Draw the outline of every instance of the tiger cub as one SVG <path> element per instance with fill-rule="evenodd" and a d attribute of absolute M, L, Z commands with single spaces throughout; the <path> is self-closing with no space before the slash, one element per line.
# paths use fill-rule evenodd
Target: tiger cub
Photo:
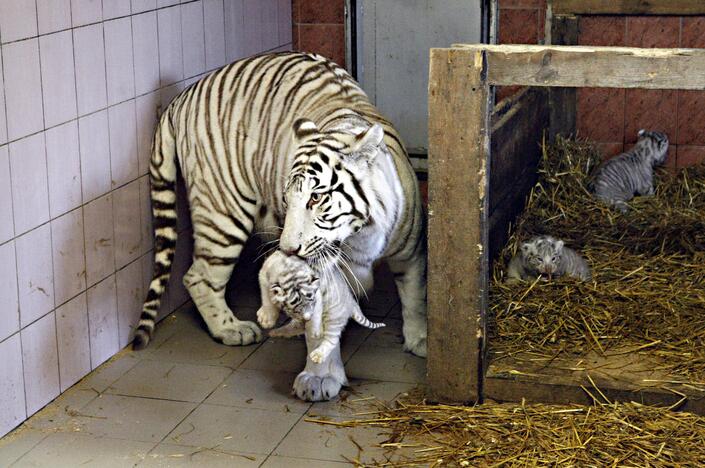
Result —
<path fill-rule="evenodd" d="M 565 246 L 564 241 L 548 236 L 537 236 L 521 244 L 520 250 L 510 261 L 507 272 L 508 282 L 529 279 L 534 279 L 540 276 L 554 277 L 567 276 L 581 280 L 586 281 L 591 279 L 591 271 L 586 261 L 575 251 Z"/>
<path fill-rule="evenodd" d="M 270 332 L 271 336 L 290 337 L 306 333 L 308 337 L 322 340 L 308 356 L 315 363 L 322 363 L 339 344 L 341 335 L 350 317 L 364 327 L 372 329 L 384 327 L 384 323 L 371 322 L 363 314 L 345 279 L 340 271 L 331 269 L 324 272 L 325 281 L 321 281 L 317 272 L 302 259 L 295 256 L 288 256 L 277 249 L 264 263 L 259 274 L 262 304 L 257 313 L 258 322 L 265 328 L 271 328 L 276 322 L 281 310 L 292 319 L 288 324 Z"/>
<path fill-rule="evenodd" d="M 611 159 L 598 168 L 591 183 L 593 192 L 598 199 L 625 214 L 628 209 L 626 202 L 630 200 L 636 195 L 654 195 L 653 176 L 653 168 L 664 163 L 666 159 L 669 141 L 665 133 L 642 130 L 638 131 L 638 141 L 630 150 Z"/>

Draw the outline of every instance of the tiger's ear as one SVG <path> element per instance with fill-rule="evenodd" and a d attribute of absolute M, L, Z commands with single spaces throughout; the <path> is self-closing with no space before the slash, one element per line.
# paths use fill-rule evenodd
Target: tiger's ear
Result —
<path fill-rule="evenodd" d="M 531 247 L 530 243 L 526 242 L 525 242 L 521 244 L 521 251 L 525 254 L 529 253 Z"/>
<path fill-rule="evenodd" d="M 349 146 L 352 153 L 358 152 L 362 150 L 367 146 L 378 147 L 384 139 L 384 131 L 381 125 L 375 123 L 374 125 L 362 133 L 356 136 Z"/>
<path fill-rule="evenodd" d="M 309 139 L 320 132 L 316 124 L 312 121 L 308 119 L 302 118 L 298 118 L 293 124 L 293 133 L 295 142 L 299 144 Z"/>
<path fill-rule="evenodd" d="M 384 129 L 380 124 L 375 124 L 367 130 L 357 135 L 351 135 L 348 141 L 345 142 L 349 148 L 344 152 L 348 153 L 348 159 L 354 162 L 365 162 L 370 165 L 376 156 L 383 141 L 384 135 Z"/>
<path fill-rule="evenodd" d="M 645 135 L 646 131 L 645 129 L 640 129 L 638 132 L 638 137 L 643 137 Z"/>
<path fill-rule="evenodd" d="M 562 240 L 557 240 L 554 244 L 556 250 L 561 250 L 564 246 L 564 241 Z"/>

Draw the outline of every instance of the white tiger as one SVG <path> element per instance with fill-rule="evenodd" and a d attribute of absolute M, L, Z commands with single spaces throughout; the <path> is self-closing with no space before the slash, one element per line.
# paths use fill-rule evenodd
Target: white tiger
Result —
<path fill-rule="evenodd" d="M 307 341 L 317 341 L 316 347 L 308 354 L 312 362 L 321 364 L 340 343 L 341 335 L 350 318 L 365 327 L 372 329 L 382 328 L 386 324 L 372 322 L 364 316 L 344 277 L 339 270 L 331 268 L 322 272 L 317 272 L 302 259 L 295 256 L 287 256 L 277 249 L 264 263 L 259 274 L 259 281 L 262 303 L 257 313 L 258 323 L 266 329 L 274 326 L 282 310 L 292 319 L 289 323 L 271 332 L 270 336 L 290 337 L 299 335 L 305 332 Z"/>
<path fill-rule="evenodd" d="M 342 68 L 317 55 L 288 52 L 251 57 L 229 65 L 202 78 L 178 95 L 163 113 L 155 135 L 150 170 L 155 238 L 154 274 L 136 332 L 134 348 L 143 349 L 151 339 L 162 294 L 168 282 L 176 241 L 175 181 L 178 166 L 186 183 L 194 237 L 193 262 L 183 281 L 213 337 L 227 345 L 245 345 L 261 340 L 261 332 L 256 323 L 238 320 L 225 302 L 225 287 L 247 239 L 256 230 L 271 231 L 283 225 L 279 248 L 316 264 L 336 263 L 343 258 L 362 287 L 372 288 L 372 265 L 384 258 L 394 275 L 402 303 L 404 347 L 417 355 L 426 356 L 426 255 L 425 218 L 417 182 L 397 132 L 378 112 L 355 81 Z M 308 360 L 298 392 L 311 392 L 315 399 L 337 394 L 345 376 L 339 349 L 321 364 Z"/>

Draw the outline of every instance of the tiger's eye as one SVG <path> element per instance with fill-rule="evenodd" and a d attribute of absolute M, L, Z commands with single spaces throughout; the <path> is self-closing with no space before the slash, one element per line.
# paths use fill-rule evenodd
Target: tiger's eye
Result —
<path fill-rule="evenodd" d="M 310 198 L 307 204 L 307 208 L 310 208 L 321 200 L 322 196 L 320 193 L 312 193 Z"/>

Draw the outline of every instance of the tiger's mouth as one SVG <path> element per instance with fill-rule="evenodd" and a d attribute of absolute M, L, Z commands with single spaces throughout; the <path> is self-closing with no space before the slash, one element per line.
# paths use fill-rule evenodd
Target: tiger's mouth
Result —
<path fill-rule="evenodd" d="M 314 250 L 307 252 L 305 257 L 302 257 L 309 266 L 318 266 L 326 268 L 336 263 L 341 255 L 342 242 L 337 240 L 332 242 L 320 244 Z"/>

